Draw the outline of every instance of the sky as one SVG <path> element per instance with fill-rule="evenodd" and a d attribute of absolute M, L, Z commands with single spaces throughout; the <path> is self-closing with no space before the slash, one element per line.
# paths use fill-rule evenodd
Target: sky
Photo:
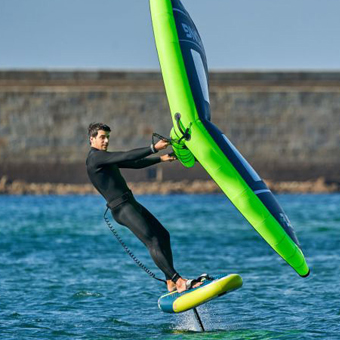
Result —
<path fill-rule="evenodd" d="M 153 35 L 148 0 L 0 0 L 0 69 L 52 69 L 159 70 L 159 65 Z M 340 0 L 182 0 L 198 28 L 204 43 L 210 69 L 217 70 L 340 70 Z"/>

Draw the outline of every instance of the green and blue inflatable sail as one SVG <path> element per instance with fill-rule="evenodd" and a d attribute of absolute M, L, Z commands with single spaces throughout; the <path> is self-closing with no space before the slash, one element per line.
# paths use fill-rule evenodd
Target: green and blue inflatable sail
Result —
<path fill-rule="evenodd" d="M 155 38 L 166 91 L 169 103 L 174 126 L 170 134 L 172 138 L 179 141 L 173 145 L 175 153 L 184 166 L 189 167 L 193 166 L 196 160 L 201 164 L 235 206 L 254 228 L 266 241 L 300 276 L 304 277 L 309 274 L 309 269 L 292 226 L 287 216 L 273 195 L 264 182 L 229 140 L 211 121 L 209 93 L 207 60 L 201 38 L 196 27 L 180 0 L 150 0 L 150 6 Z"/>

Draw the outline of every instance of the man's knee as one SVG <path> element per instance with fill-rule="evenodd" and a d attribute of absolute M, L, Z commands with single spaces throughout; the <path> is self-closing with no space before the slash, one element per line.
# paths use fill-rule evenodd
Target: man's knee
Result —
<path fill-rule="evenodd" d="M 162 232 L 157 234 L 158 235 L 153 235 L 152 239 L 152 243 L 154 247 L 161 247 L 162 245 L 170 243 L 170 233 L 165 229 L 163 229 Z"/>
<path fill-rule="evenodd" d="M 168 242 L 170 242 L 170 233 L 164 228 L 162 237 L 163 239 L 164 240 Z"/>

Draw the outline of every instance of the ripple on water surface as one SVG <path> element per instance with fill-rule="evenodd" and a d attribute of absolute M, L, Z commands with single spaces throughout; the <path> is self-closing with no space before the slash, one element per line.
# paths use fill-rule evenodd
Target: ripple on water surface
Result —
<path fill-rule="evenodd" d="M 161 313 L 157 306 L 157 298 L 166 290 L 163 285 L 151 279 L 134 264 L 114 238 L 102 219 L 104 202 L 99 196 L 67 197 L 48 196 L 24 197 L 0 196 L 0 285 L 1 289 L 0 310 L 0 326 L 1 340 L 36 339 L 245 339 L 339 339 L 338 328 L 340 321 L 339 275 L 340 257 L 338 247 L 340 232 L 340 195 L 279 195 L 278 199 L 293 223 L 312 271 L 310 277 L 302 279 L 275 254 L 245 221 L 223 195 L 176 195 L 172 196 L 143 196 L 138 198 L 170 230 L 176 268 L 187 277 L 193 277 L 207 271 L 212 274 L 239 273 L 244 279 L 244 288 L 197 308 L 208 332 L 201 334 L 192 311 L 178 315 Z M 138 258 L 160 276 L 144 248 L 124 227 L 116 226 L 121 236 Z"/>

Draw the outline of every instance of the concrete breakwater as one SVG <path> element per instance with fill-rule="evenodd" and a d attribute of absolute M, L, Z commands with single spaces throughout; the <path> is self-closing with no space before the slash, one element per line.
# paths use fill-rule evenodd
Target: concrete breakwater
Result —
<path fill-rule="evenodd" d="M 149 144 L 153 130 L 167 137 L 172 124 L 161 76 L 158 72 L 60 71 L 0 71 L 0 177 L 5 176 L 11 181 L 23 181 L 29 183 L 49 183 L 84 184 L 88 183 L 84 162 L 88 151 L 88 144 L 86 132 L 89 122 L 104 121 L 112 127 L 111 150 L 125 150 Z M 340 72 L 211 72 L 210 77 L 210 90 L 212 113 L 212 120 L 229 138 L 261 176 L 275 182 L 314 181 L 321 177 L 327 182 L 340 183 Z M 209 180 L 209 177 L 199 165 L 189 170 L 185 169 L 178 163 L 137 171 L 125 171 L 126 178 L 133 183 L 158 179 L 164 181 Z"/>
<path fill-rule="evenodd" d="M 15 181 L 11 182 L 4 176 L 0 181 L 0 194 L 19 195 L 80 195 L 97 194 L 97 192 L 91 184 L 82 184 L 42 183 L 28 183 L 21 181 Z M 185 180 L 177 182 L 172 181 L 156 182 L 143 182 L 127 183 L 133 192 L 138 195 L 153 194 L 217 194 L 222 192 L 216 184 L 211 180 L 196 180 L 192 181 Z M 279 182 L 275 183 L 271 181 L 266 181 L 268 186 L 273 192 L 280 193 L 331 193 L 340 191 L 340 186 L 333 183 L 326 183 L 324 178 L 320 178 L 314 181 L 296 182 Z"/>

